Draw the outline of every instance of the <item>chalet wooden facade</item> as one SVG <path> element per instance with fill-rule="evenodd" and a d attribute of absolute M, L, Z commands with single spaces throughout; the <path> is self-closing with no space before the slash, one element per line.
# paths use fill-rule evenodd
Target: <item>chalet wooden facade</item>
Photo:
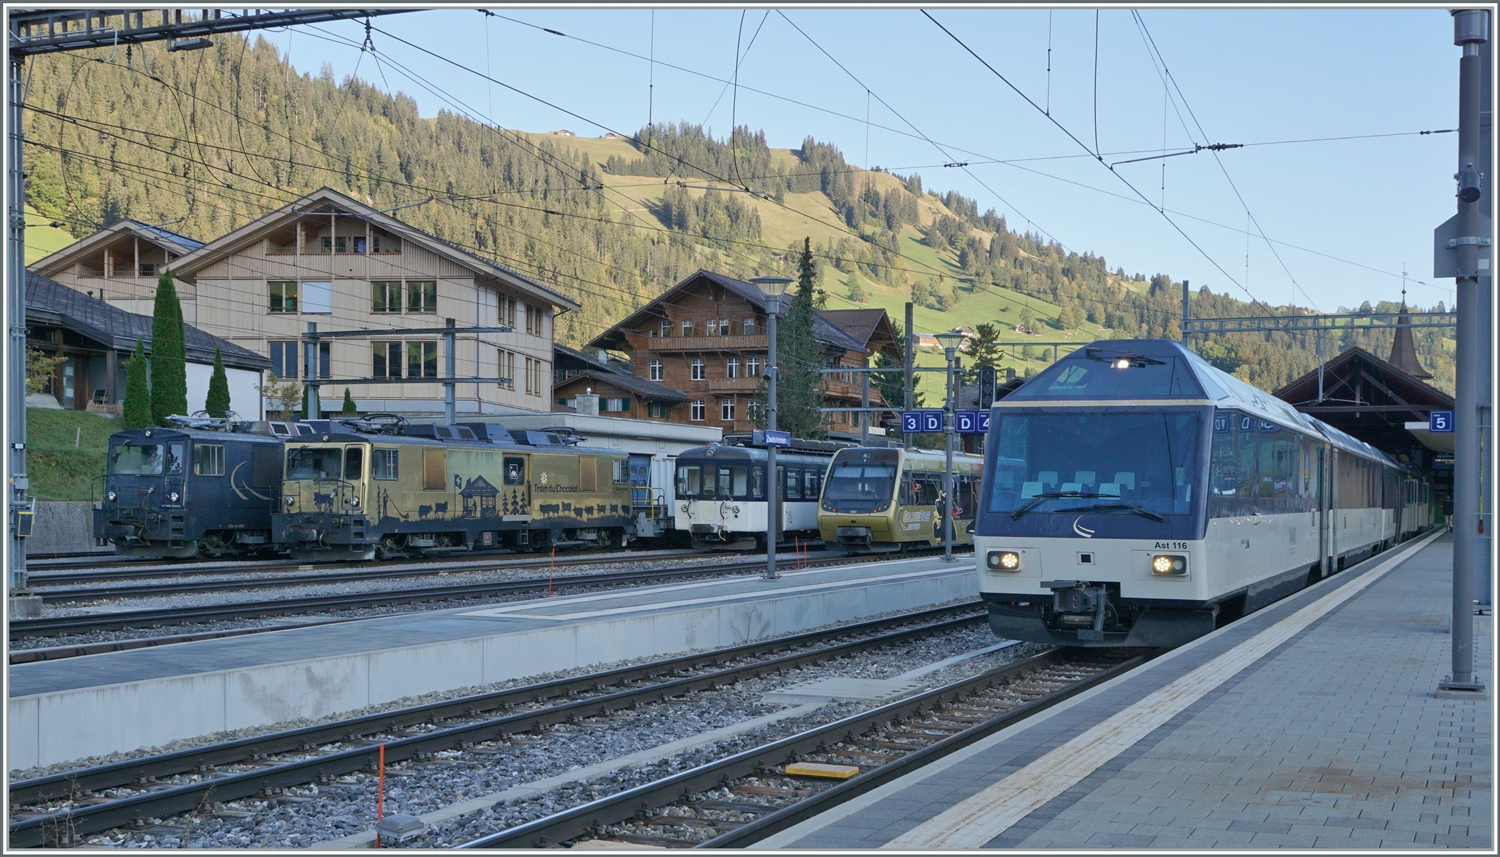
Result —
<path fill-rule="evenodd" d="M 446 358 L 441 335 L 429 332 L 451 318 L 459 328 L 509 325 L 515 332 L 467 334 L 456 339 L 456 376 L 510 380 L 456 385 L 456 407 L 460 415 L 547 411 L 551 402 L 553 321 L 558 313 L 580 308 L 573 300 L 526 277 L 464 251 L 329 188 L 323 188 L 170 261 L 186 322 L 267 357 L 276 376 L 305 382 L 307 373 L 300 338 L 314 323 L 319 331 L 370 331 L 379 333 L 321 340 L 316 361 L 324 410 L 338 410 L 346 386 L 362 412 L 441 413 Z"/>
<path fill-rule="evenodd" d="M 128 312 L 152 316 L 156 288 L 161 272 L 177 259 L 202 247 L 201 242 L 162 228 L 125 218 L 51 254 L 28 266 L 29 270 L 84 294 L 104 300 L 111 305 Z"/>
<path fill-rule="evenodd" d="M 632 372 L 637 377 L 682 392 L 682 404 L 635 416 L 674 422 L 720 426 L 726 434 L 748 432 L 755 426 L 751 403 L 767 365 L 768 341 L 763 297 L 753 284 L 709 271 L 698 271 L 590 342 L 589 348 L 615 350 L 629 355 Z M 821 311 L 815 320 L 814 334 L 822 345 L 825 368 L 858 368 L 866 366 L 872 354 L 883 351 L 899 356 L 899 348 L 883 310 Z M 861 378 L 854 372 L 824 376 L 825 396 L 830 407 L 859 407 L 861 399 Z M 823 420 L 827 431 L 858 432 L 857 415 L 837 412 Z M 583 392 L 586 381 L 569 379 L 556 395 L 563 397 Z M 871 386 L 871 405 L 884 406 L 877 387 Z M 785 296 L 782 303 L 789 305 L 792 297 Z"/>

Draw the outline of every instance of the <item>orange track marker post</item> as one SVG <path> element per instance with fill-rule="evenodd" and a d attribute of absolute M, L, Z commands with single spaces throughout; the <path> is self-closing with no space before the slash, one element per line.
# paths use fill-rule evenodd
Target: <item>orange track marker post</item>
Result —
<path fill-rule="evenodd" d="M 379 746 L 378 759 L 378 780 L 377 803 L 377 822 L 383 819 L 383 802 L 385 763 L 385 744 L 383 743 Z M 377 833 L 375 844 L 376 849 L 380 847 L 380 839 Z"/>
<path fill-rule="evenodd" d="M 553 577 L 555 570 L 555 559 L 556 549 L 554 545 L 551 550 L 551 558 L 549 562 L 549 585 L 546 598 L 555 597 L 553 590 Z"/>

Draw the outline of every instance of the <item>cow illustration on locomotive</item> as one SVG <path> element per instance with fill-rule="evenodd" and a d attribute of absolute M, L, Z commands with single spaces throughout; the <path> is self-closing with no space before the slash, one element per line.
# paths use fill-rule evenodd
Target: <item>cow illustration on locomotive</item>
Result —
<path fill-rule="evenodd" d="M 561 431 L 509 432 L 497 424 L 413 425 L 400 418 L 376 416 L 333 424 L 327 432 L 286 442 L 279 506 L 271 516 L 274 541 L 300 560 L 321 560 L 400 557 L 489 548 L 529 551 L 558 547 L 623 547 L 630 539 L 632 518 L 628 455 L 578 446 L 581 436 Z"/>

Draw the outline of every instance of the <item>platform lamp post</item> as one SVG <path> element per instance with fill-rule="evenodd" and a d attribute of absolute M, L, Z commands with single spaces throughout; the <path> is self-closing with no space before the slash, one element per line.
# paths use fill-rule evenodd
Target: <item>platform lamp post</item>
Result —
<path fill-rule="evenodd" d="M 961 333 L 951 331 L 935 335 L 944 348 L 946 363 L 946 392 L 944 408 L 945 460 L 944 483 L 944 502 L 942 511 L 944 546 L 943 561 L 948 562 L 956 561 L 953 552 L 953 525 L 954 493 L 953 464 L 956 414 L 955 407 L 954 370 L 957 350 L 964 338 Z"/>
<path fill-rule="evenodd" d="M 768 353 L 765 376 L 768 387 L 766 422 L 768 432 L 777 430 L 777 383 L 779 372 L 777 364 L 777 324 L 781 306 L 781 300 L 792 280 L 785 277 L 759 277 L 751 280 L 764 296 L 767 319 Z M 776 447 L 767 441 L 767 469 L 765 482 L 768 514 L 766 542 L 767 552 L 767 566 L 763 577 L 767 580 L 779 579 L 776 555 L 781 508 L 779 500 L 780 486 L 777 476 Z"/>

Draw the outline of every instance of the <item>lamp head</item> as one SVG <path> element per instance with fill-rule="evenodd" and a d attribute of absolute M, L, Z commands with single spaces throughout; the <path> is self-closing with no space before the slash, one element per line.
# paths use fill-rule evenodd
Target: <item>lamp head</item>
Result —
<path fill-rule="evenodd" d="M 768 307 L 773 306 L 779 307 L 780 299 L 785 293 L 793 279 L 785 277 L 767 276 L 754 278 L 750 280 L 760 291 L 767 302 Z"/>

